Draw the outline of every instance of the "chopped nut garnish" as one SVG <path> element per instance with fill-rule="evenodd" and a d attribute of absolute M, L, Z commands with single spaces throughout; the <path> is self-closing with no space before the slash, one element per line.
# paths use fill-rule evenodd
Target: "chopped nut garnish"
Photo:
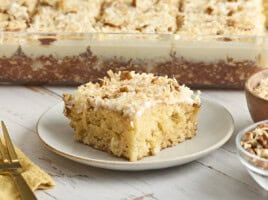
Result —
<path fill-rule="evenodd" d="M 206 8 L 205 13 L 209 14 L 210 16 L 212 14 L 213 10 L 213 8 L 209 6 L 209 7 Z"/>
<path fill-rule="evenodd" d="M 226 23 L 227 23 L 227 26 L 234 27 L 236 25 L 236 21 L 232 19 L 228 19 Z"/>
<path fill-rule="evenodd" d="M 129 90 L 127 86 L 124 86 L 120 88 L 120 92 L 128 92 Z"/>
<path fill-rule="evenodd" d="M 101 87 L 105 85 L 107 82 L 105 80 L 101 79 L 100 78 L 99 83 Z"/>
<path fill-rule="evenodd" d="M 230 10 L 227 15 L 228 16 L 232 16 L 234 14 L 234 10 Z"/>
<path fill-rule="evenodd" d="M 120 80 L 129 80 L 133 78 L 133 77 L 130 71 L 122 71 L 120 75 Z"/>
<path fill-rule="evenodd" d="M 268 124 L 264 124 L 257 126 L 255 129 L 244 134 L 244 135 L 241 140 L 241 145 L 244 149 L 250 153 L 258 156 L 261 158 L 263 158 L 268 159 Z"/>
<path fill-rule="evenodd" d="M 131 6 L 132 5 L 134 7 L 138 6 L 137 5 L 137 0 L 132 0 Z"/>

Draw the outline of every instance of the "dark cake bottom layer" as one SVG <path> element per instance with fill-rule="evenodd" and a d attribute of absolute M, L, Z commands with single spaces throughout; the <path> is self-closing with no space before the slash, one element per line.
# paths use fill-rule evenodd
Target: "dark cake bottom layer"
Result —
<path fill-rule="evenodd" d="M 41 57 L 33 59 L 22 54 L 13 56 L 8 58 L 4 57 L 0 58 L 0 81 L 13 83 L 39 85 L 39 84 L 62 85 L 75 85 L 84 83 L 89 81 L 93 81 L 103 77 L 109 69 L 114 71 L 125 70 L 134 70 L 138 72 L 151 72 L 160 75 L 167 75 L 170 77 L 175 77 L 180 83 L 199 88 L 228 88 L 239 89 L 243 88 L 245 80 L 252 74 L 261 69 L 254 61 L 246 60 L 237 62 L 231 59 L 228 61 L 218 61 L 213 63 L 197 62 L 188 61 L 182 58 L 172 57 L 169 61 L 161 62 L 154 61 L 152 62 L 131 60 L 123 61 L 117 58 L 109 59 L 101 59 L 89 53 L 73 57 L 66 57 L 62 59 L 58 59 L 51 56 L 45 57 Z"/>

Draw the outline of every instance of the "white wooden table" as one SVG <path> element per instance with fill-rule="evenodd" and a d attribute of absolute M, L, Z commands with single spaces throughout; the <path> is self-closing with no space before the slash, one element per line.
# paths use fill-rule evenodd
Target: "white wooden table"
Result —
<path fill-rule="evenodd" d="M 64 92 L 70 92 L 75 89 L 71 87 L 35 87 L 13 86 L 0 86 L 0 119 L 6 121 L 7 125 L 15 144 L 32 160 L 52 176 L 56 183 L 56 188 L 49 190 L 36 192 L 39 199 L 50 200 L 88 199 L 97 200 L 107 199 L 116 200 L 144 200 L 195 199 L 204 200 L 214 199 L 219 200 L 242 199 L 257 200 L 268 199 L 268 193 L 259 187 L 250 176 L 246 170 L 240 163 L 236 156 L 235 139 L 238 130 L 252 123 L 247 108 L 243 91 L 203 91 L 202 95 L 213 99 L 226 106 L 234 117 L 236 130 L 231 139 L 223 147 L 216 151 L 201 159 L 182 166 L 153 171 L 127 172 L 113 171 L 95 168 L 83 165 L 61 157 L 51 152 L 40 142 L 36 132 L 36 124 L 40 115 L 49 108 L 61 100 L 61 94 Z"/>

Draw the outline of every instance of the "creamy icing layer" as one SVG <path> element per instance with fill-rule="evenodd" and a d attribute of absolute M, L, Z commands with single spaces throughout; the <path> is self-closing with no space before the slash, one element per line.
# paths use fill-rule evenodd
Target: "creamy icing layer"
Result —
<path fill-rule="evenodd" d="M 73 97 L 75 102 L 81 102 L 81 106 L 80 111 L 93 107 L 94 109 L 105 108 L 121 112 L 124 115 L 130 117 L 140 117 L 145 110 L 157 104 L 179 104 L 177 103 L 195 104 L 199 105 L 200 101 L 199 94 L 194 94 L 194 92 L 187 87 L 182 85 L 179 85 L 175 79 L 165 77 L 155 76 L 151 74 L 142 73 L 140 74 L 133 72 L 126 71 L 115 73 L 109 71 L 108 73 L 109 77 L 106 77 L 97 83 L 90 82 L 79 87 L 77 92 L 74 93 Z"/>
<path fill-rule="evenodd" d="M 18 44 L 10 44 L 7 42 L 2 42 L 0 50 L 0 56 L 10 57 L 16 53 L 19 47 L 22 52 L 27 56 L 31 58 L 36 58 L 42 56 L 52 56 L 58 59 L 61 59 L 67 56 L 68 57 L 77 56 L 90 50 L 93 55 L 105 59 L 110 59 L 115 57 L 119 58 L 123 61 L 133 59 L 151 61 L 149 60 L 165 61 L 170 60 L 171 56 L 175 56 L 179 58 L 196 62 L 213 62 L 221 60 L 226 61 L 232 59 L 236 61 L 250 60 L 259 62 L 259 59 L 263 57 L 262 54 L 266 54 L 266 51 L 263 51 L 262 41 L 259 42 L 254 39 L 250 42 L 228 41 L 230 42 L 212 40 L 200 41 L 173 40 L 171 36 L 165 39 L 153 40 L 148 39 L 144 40 L 133 37 L 131 38 L 122 39 L 118 38 L 113 40 L 107 39 L 99 39 L 71 40 L 63 40 L 55 41 L 48 45 L 42 45 L 38 42 L 18 42 Z"/>

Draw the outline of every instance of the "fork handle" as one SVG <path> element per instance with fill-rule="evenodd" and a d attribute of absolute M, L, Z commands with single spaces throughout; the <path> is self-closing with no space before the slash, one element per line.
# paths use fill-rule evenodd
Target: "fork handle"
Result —
<path fill-rule="evenodd" d="M 13 179 L 18 189 L 21 196 L 21 199 L 24 200 L 37 200 L 37 199 L 33 192 L 21 174 L 16 171 L 13 171 L 12 174 Z"/>

